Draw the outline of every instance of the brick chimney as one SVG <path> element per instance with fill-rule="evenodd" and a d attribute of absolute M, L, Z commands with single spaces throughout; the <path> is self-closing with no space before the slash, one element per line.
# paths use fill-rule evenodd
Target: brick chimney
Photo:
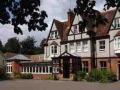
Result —
<path fill-rule="evenodd" d="M 68 21 L 69 27 L 71 25 L 74 17 L 74 12 L 70 9 L 69 8 L 68 15 Z"/>

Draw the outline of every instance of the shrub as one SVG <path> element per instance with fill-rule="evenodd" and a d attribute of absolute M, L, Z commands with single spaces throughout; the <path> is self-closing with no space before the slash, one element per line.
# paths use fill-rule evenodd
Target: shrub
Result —
<path fill-rule="evenodd" d="M 57 76 L 57 74 L 54 74 L 53 80 L 54 79 L 55 80 L 59 80 Z"/>
<path fill-rule="evenodd" d="M 86 79 L 88 81 L 93 81 L 91 82 L 96 81 L 94 82 L 98 81 L 103 83 L 106 82 L 111 82 L 116 81 L 116 76 L 113 72 L 106 70 L 102 70 L 94 69 L 90 72 L 89 73 Z"/>
<path fill-rule="evenodd" d="M 93 81 L 91 82 L 99 81 L 101 78 L 101 74 L 100 70 L 94 69 L 90 72 L 89 73 L 87 79 L 86 77 L 87 81 Z"/>
<path fill-rule="evenodd" d="M 32 74 L 28 73 L 30 74 L 21 74 L 21 79 L 33 79 L 33 78 Z"/>
<path fill-rule="evenodd" d="M 73 80 L 76 81 L 80 81 L 84 79 L 85 79 L 86 75 L 86 72 L 82 71 L 77 72 L 73 77 Z"/>
<path fill-rule="evenodd" d="M 13 74 L 13 78 L 17 79 L 21 79 L 21 73 L 18 73 L 14 72 Z"/>
<path fill-rule="evenodd" d="M 4 68 L 5 67 L 0 67 L 0 80 L 5 80 L 10 78 L 8 73 L 7 75 Z"/>

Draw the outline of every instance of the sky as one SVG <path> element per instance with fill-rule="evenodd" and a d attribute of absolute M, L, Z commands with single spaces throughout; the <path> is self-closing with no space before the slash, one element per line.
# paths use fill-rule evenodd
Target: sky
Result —
<path fill-rule="evenodd" d="M 23 31 L 23 35 L 19 35 L 15 34 L 13 30 L 13 26 L 9 25 L 10 24 L 4 25 L 0 24 L 0 40 L 1 40 L 3 44 L 5 44 L 9 38 L 13 37 L 17 37 L 20 41 L 24 40 L 27 36 L 33 36 L 37 42 L 36 45 L 39 45 L 41 40 L 44 38 L 47 38 L 49 32 L 53 19 L 57 19 L 58 20 L 63 21 L 67 20 L 67 13 L 69 9 L 73 9 L 74 8 L 76 4 L 76 0 L 41 0 L 41 4 L 40 8 L 41 10 L 45 10 L 47 12 L 48 16 L 48 19 L 47 17 L 45 21 L 48 25 L 48 27 L 45 31 L 39 32 L 41 31 L 34 31 L 28 32 L 27 27 L 26 25 L 21 26 L 21 27 Z M 95 9 L 103 10 L 104 0 L 95 0 L 97 1 Z"/>

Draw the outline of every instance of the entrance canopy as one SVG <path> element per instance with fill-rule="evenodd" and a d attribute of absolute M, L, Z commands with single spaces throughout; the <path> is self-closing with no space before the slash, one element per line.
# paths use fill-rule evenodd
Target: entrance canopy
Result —
<path fill-rule="evenodd" d="M 56 58 L 64 58 L 65 57 L 76 58 L 80 59 L 81 58 L 77 53 L 73 53 L 71 54 L 67 52 L 65 52 L 63 53 L 57 57 L 53 57 L 53 59 Z"/>

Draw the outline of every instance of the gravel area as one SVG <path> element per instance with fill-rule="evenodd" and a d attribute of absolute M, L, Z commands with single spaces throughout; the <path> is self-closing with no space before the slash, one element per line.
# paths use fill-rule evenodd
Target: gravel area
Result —
<path fill-rule="evenodd" d="M 96 83 L 86 82 L 82 82 L 66 81 L 51 81 L 43 80 L 45 81 L 41 80 L 13 80 L 11 81 L 0 81 L 0 90 L 120 90 L 120 80 L 119 82 L 111 83 Z"/>

